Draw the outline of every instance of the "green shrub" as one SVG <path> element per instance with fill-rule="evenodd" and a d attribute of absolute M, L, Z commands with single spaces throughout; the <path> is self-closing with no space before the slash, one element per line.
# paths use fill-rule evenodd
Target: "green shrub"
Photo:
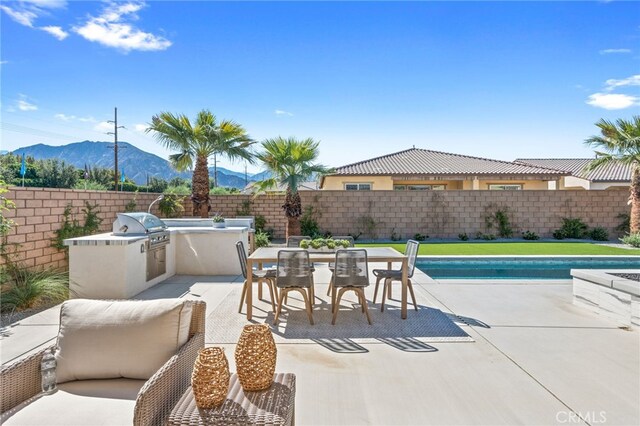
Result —
<path fill-rule="evenodd" d="M 552 237 L 558 240 L 561 240 L 567 237 L 566 236 L 565 232 L 562 229 L 559 229 L 554 231 L 553 230 Z"/>
<path fill-rule="evenodd" d="M 491 230 L 497 227 L 498 236 L 502 238 L 511 238 L 513 235 L 513 230 L 510 218 L 510 211 L 508 207 L 500 206 L 493 204 L 488 206 L 485 211 L 490 211 L 485 216 L 485 224 L 488 230 Z"/>
<path fill-rule="evenodd" d="M 534 232 L 528 230 L 522 233 L 522 235 L 523 239 L 528 240 L 538 240 L 539 238 L 539 236 Z"/>
<path fill-rule="evenodd" d="M 581 239 L 586 237 L 587 233 L 588 226 L 579 218 L 562 218 L 562 225 L 559 231 L 561 231 L 564 238 Z M 554 231 L 554 238 L 561 239 L 556 237 Z"/>
<path fill-rule="evenodd" d="M 495 238 L 497 237 L 493 234 L 484 234 L 482 238 L 488 241 L 497 239 Z"/>
<path fill-rule="evenodd" d="M 429 238 L 429 237 L 430 236 L 419 233 L 415 233 L 417 234 L 414 234 L 414 240 L 419 241 L 424 241 Z"/>
<path fill-rule="evenodd" d="M 640 233 L 634 233 L 636 234 L 631 234 L 619 239 L 622 241 L 622 242 L 633 247 L 640 248 Z"/>
<path fill-rule="evenodd" d="M 163 199 L 158 202 L 158 208 L 161 213 L 164 217 L 171 218 L 179 217 L 184 210 L 182 203 L 182 196 L 172 193 L 165 193 Z"/>
<path fill-rule="evenodd" d="M 9 275 L 11 282 L 8 289 L 2 292 L 0 299 L 0 309 L 4 312 L 14 310 L 22 310 L 44 306 L 54 305 L 67 299 L 69 294 L 69 282 L 68 273 L 47 269 L 29 269 L 15 265 L 10 268 Z"/>
<path fill-rule="evenodd" d="M 65 249 L 64 242 L 65 239 L 94 234 L 98 231 L 103 219 L 98 216 L 100 212 L 97 205 L 92 205 L 87 201 L 85 201 L 85 207 L 81 210 L 84 216 L 84 224 L 80 225 L 79 221 L 72 217 L 71 211 L 73 207 L 68 203 L 63 212 L 63 221 L 61 227 L 55 231 L 55 236 L 52 241 L 52 246 L 60 250 Z"/>
<path fill-rule="evenodd" d="M 467 241 L 469 240 L 469 236 L 465 233 L 460 233 L 459 232 L 458 237 L 461 241 Z"/>
<path fill-rule="evenodd" d="M 391 241 L 399 241 L 401 238 L 399 234 L 395 231 L 395 227 L 393 228 L 392 229 L 391 235 L 390 237 Z"/>
<path fill-rule="evenodd" d="M 92 180 L 81 180 L 83 181 L 79 181 L 75 184 L 74 189 L 80 189 L 93 190 L 106 191 L 108 190 L 107 186 L 106 186 L 99 182 Z"/>
<path fill-rule="evenodd" d="M 608 232 L 605 228 L 601 227 L 596 227 L 589 230 L 588 235 L 590 239 L 597 241 L 608 241 Z"/>
<path fill-rule="evenodd" d="M 630 229 L 630 214 L 628 213 L 621 213 L 616 216 L 620 221 L 620 223 L 616 226 L 615 230 L 622 234 L 626 234 L 629 233 Z"/>
<path fill-rule="evenodd" d="M 256 231 L 255 236 L 255 246 L 259 248 L 260 247 L 268 247 L 270 243 L 269 235 L 265 232 L 260 231 Z"/>
<path fill-rule="evenodd" d="M 302 235 L 310 236 L 312 238 L 321 235 L 320 229 L 316 217 L 317 213 L 316 209 L 312 206 L 306 206 L 300 220 L 301 231 Z"/>

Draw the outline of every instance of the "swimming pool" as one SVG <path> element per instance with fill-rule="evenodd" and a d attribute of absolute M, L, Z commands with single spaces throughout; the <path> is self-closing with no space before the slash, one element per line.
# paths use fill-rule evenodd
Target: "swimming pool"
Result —
<path fill-rule="evenodd" d="M 582 256 L 580 257 L 445 257 L 419 257 L 415 267 L 435 279 L 571 279 L 570 269 L 640 269 L 640 257 L 598 257 Z"/>

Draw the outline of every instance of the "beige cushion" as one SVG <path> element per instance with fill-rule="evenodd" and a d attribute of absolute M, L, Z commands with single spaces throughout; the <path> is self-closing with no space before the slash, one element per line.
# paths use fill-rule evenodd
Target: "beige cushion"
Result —
<path fill-rule="evenodd" d="M 119 379 L 109 380 L 92 380 L 69 382 L 58 386 L 58 390 L 53 394 L 44 396 L 39 394 L 14 408 L 7 413 L 3 413 L 0 422 L 4 425 L 18 425 L 22 426 L 37 425 L 67 425 L 71 426 L 82 425 L 129 425 L 133 424 L 136 397 L 142 387 L 146 382 L 142 380 Z"/>
<path fill-rule="evenodd" d="M 57 366 L 56 373 L 58 383 L 77 380 L 118 378 L 141 379 L 149 379 L 188 339 L 192 307 L 191 303 L 182 299 L 164 299 L 149 301 L 109 301 L 77 299 L 64 302 L 61 308 L 60 327 L 57 344 L 59 349 L 56 353 Z"/>

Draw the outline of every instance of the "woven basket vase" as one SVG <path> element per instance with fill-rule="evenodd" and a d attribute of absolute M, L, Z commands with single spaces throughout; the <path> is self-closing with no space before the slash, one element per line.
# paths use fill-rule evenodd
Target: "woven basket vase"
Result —
<path fill-rule="evenodd" d="M 273 381 L 276 364 L 277 349 L 269 326 L 264 323 L 259 325 L 247 325 L 245 326 L 238 342 L 235 353 L 235 358 L 238 378 L 242 387 L 246 391 L 255 391 L 264 390 L 270 387 Z"/>
<path fill-rule="evenodd" d="M 225 349 L 218 347 L 207 348 L 201 349 L 195 362 L 191 380 L 194 397 L 197 407 L 202 408 L 213 408 L 219 406 L 225 401 L 229 387 L 230 376 L 228 362 L 223 350 Z"/>

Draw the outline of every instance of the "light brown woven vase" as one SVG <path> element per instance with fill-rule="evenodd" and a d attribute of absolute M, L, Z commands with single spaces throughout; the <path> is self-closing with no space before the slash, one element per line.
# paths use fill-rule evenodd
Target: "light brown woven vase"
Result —
<path fill-rule="evenodd" d="M 266 389 L 270 387 L 273 381 L 276 364 L 277 349 L 269 326 L 265 324 L 247 325 L 245 326 L 238 342 L 235 353 L 235 358 L 237 370 L 237 375 L 242 387 L 246 391 L 257 391 Z"/>
<path fill-rule="evenodd" d="M 197 407 L 202 408 L 213 408 L 222 404 L 225 400 L 228 392 L 230 377 L 228 362 L 223 350 L 220 346 L 201 349 L 195 362 L 191 380 L 193 392 Z"/>

